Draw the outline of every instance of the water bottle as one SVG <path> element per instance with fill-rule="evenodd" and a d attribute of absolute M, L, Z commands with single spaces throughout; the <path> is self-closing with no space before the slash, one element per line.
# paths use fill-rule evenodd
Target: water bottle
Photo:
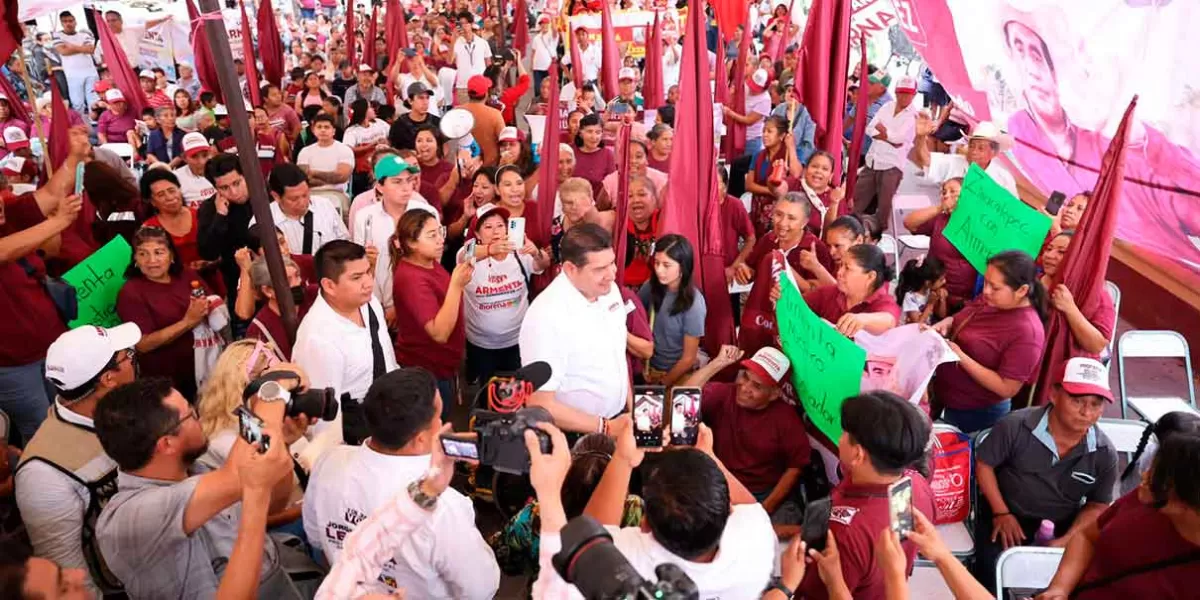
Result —
<path fill-rule="evenodd" d="M 201 282 L 194 279 L 191 283 L 191 293 L 192 297 L 197 298 L 205 298 L 206 294 Z"/>
<path fill-rule="evenodd" d="M 1049 520 L 1042 520 L 1042 521 L 1035 535 L 1034 541 L 1034 545 L 1039 546 L 1045 546 L 1055 538 L 1055 526 L 1053 522 Z"/>

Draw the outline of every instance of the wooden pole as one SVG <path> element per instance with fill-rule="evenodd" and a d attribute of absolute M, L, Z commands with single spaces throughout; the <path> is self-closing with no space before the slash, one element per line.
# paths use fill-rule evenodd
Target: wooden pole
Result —
<path fill-rule="evenodd" d="M 15 53 L 21 65 L 22 76 L 26 89 L 26 95 L 32 107 L 32 114 L 37 136 L 42 149 L 44 165 L 48 179 L 53 176 L 53 166 L 49 156 L 49 149 L 47 145 L 43 121 L 37 107 L 37 100 L 28 71 L 28 66 L 24 58 L 24 47 L 19 45 Z M 56 86 L 56 82 L 51 78 L 51 84 Z M 19 97 L 14 101 L 20 101 Z"/>
<path fill-rule="evenodd" d="M 233 91 L 226 96 L 226 104 L 241 166 L 249 191 L 252 211 L 259 230 L 259 238 L 265 257 L 287 336 L 294 343 L 298 325 L 296 308 L 290 291 L 275 228 L 265 181 L 257 159 L 257 146 L 251 132 L 250 122 L 241 93 L 241 87 L 235 68 L 227 33 L 223 19 L 204 18 L 210 15 L 221 16 L 219 0 L 200 0 L 199 8 L 217 72 L 221 89 Z M 244 40 L 248 58 L 254 58 L 250 40 Z"/>

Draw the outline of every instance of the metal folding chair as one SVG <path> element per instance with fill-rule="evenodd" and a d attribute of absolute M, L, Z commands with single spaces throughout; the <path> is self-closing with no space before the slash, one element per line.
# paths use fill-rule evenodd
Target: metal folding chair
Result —
<path fill-rule="evenodd" d="M 1032 546 L 1019 546 L 1007 550 L 999 557 L 996 567 L 996 598 L 1005 598 L 1005 588 L 1018 588 L 1034 590 L 1040 590 L 1048 587 L 1063 557 L 1064 549 Z"/>
<path fill-rule="evenodd" d="M 1196 407 L 1193 373 L 1187 341 L 1182 335 L 1174 331 L 1154 330 L 1134 330 L 1125 332 L 1120 338 L 1117 348 L 1118 367 L 1120 372 L 1121 410 L 1122 418 L 1127 417 L 1127 406 L 1131 407 L 1148 422 L 1155 423 L 1164 413 L 1178 411 L 1189 411 L 1196 412 Z M 1187 384 L 1188 393 L 1187 397 L 1171 396 L 1130 396 L 1126 379 L 1126 360 L 1132 358 L 1182 359 L 1184 363 L 1184 374 Z"/>
<path fill-rule="evenodd" d="M 1105 290 L 1109 295 L 1113 303 L 1115 314 L 1119 319 L 1121 299 L 1121 290 L 1113 281 L 1105 281 Z M 1110 340 L 1104 356 L 1102 356 L 1102 360 L 1106 365 L 1111 361 L 1112 353 L 1116 338 L 1114 325 L 1114 333 Z"/>

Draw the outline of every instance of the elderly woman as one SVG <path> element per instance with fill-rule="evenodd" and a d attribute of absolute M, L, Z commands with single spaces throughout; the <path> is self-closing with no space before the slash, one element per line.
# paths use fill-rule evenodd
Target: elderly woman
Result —
<path fill-rule="evenodd" d="M 282 314 L 266 262 L 266 258 L 260 257 L 253 260 L 249 268 L 250 284 L 253 288 L 256 296 L 263 301 L 262 306 L 254 316 L 246 332 L 246 338 L 260 340 L 271 347 L 276 354 L 286 360 L 290 359 L 292 352 L 292 345 L 283 324 Z M 283 261 L 288 284 L 293 303 L 297 310 L 297 322 L 303 319 L 317 296 L 317 286 L 303 284 L 299 266 L 289 256 L 285 255 Z M 239 255 L 239 262 L 246 260 Z"/>
<path fill-rule="evenodd" d="M 944 182 L 941 187 L 941 200 L 939 205 L 917 210 L 907 215 L 904 220 L 904 227 L 916 234 L 930 236 L 930 244 L 929 255 L 938 259 L 945 267 L 946 288 L 948 295 L 948 305 L 951 311 L 956 311 L 967 301 L 974 297 L 977 278 L 977 271 L 961 253 L 944 235 L 944 231 L 957 204 L 962 187 L 962 178 L 953 178 Z"/>
<path fill-rule="evenodd" d="M 201 90 L 201 83 L 195 75 L 195 71 L 192 65 L 187 62 L 180 62 L 178 66 L 178 78 L 175 84 L 182 90 L 183 90 L 193 99 L 198 98 Z"/>
<path fill-rule="evenodd" d="M 1099 293 L 1088 306 L 1077 306 L 1073 293 L 1061 282 L 1061 268 L 1067 251 L 1074 235 L 1074 231 L 1066 230 L 1053 237 L 1042 253 L 1041 260 L 1044 275 L 1039 279 L 1049 295 L 1051 306 L 1065 315 L 1071 336 L 1072 351 L 1069 356 L 1086 356 L 1099 357 L 1109 344 L 1115 330 L 1116 312 L 1111 297 L 1106 293 Z"/>
<path fill-rule="evenodd" d="M 185 206 L 180 183 L 175 174 L 163 169 L 150 169 L 140 180 L 141 198 L 152 206 L 156 214 L 145 221 L 144 226 L 160 228 L 169 234 L 180 263 L 196 271 L 203 269 L 208 263 L 200 258 L 197 239 L 197 216 L 196 209 Z"/>
<path fill-rule="evenodd" d="M 101 144 L 112 143 L 128 143 L 135 148 L 141 145 L 136 130 L 135 116 L 130 113 L 128 104 L 123 93 L 118 89 L 114 88 L 108 90 L 105 94 L 105 101 L 108 107 L 100 116 L 97 122 L 96 133 Z"/>
<path fill-rule="evenodd" d="M 185 132 L 178 128 L 176 120 L 177 114 L 173 106 L 166 106 L 155 109 L 155 117 L 159 127 L 150 133 L 146 148 L 147 162 L 151 164 L 162 163 L 167 164 L 170 169 L 175 169 L 182 165 L 184 161 L 182 143 Z"/>
<path fill-rule="evenodd" d="M 651 265 L 655 241 L 658 237 L 660 212 L 658 201 L 658 191 L 654 183 L 646 176 L 631 176 L 629 183 L 629 198 L 625 270 L 622 284 L 634 290 L 638 289 L 651 278 L 652 270 Z"/>
<path fill-rule="evenodd" d="M 668 195 L 668 177 L 666 173 L 650 167 L 648 163 L 648 149 L 644 142 L 637 140 L 631 140 L 628 149 L 629 153 L 629 176 L 647 177 L 654 185 L 657 191 L 656 199 L 659 206 L 665 206 Z M 596 204 L 601 211 L 615 208 L 619 193 L 618 185 L 622 174 L 615 171 L 605 177 Z"/>

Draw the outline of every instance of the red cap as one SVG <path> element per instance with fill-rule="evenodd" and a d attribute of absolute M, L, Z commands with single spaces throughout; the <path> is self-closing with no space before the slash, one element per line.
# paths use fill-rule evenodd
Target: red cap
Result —
<path fill-rule="evenodd" d="M 480 75 L 476 75 L 469 78 L 467 88 L 469 93 L 475 96 L 485 96 L 492 86 L 492 81 L 487 77 Z"/>

